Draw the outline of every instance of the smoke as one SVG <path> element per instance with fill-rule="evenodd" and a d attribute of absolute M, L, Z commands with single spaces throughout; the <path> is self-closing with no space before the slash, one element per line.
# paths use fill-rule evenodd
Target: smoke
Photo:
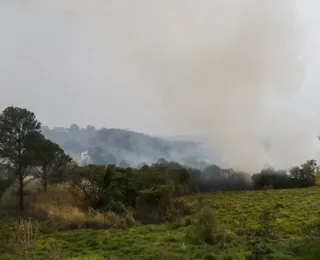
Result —
<path fill-rule="evenodd" d="M 159 1 L 155 0 L 115 1 L 36 0 L 20 1 L 27 8 L 50 15 L 59 14 L 69 26 L 70 33 L 77 38 L 73 42 L 72 48 L 88 51 L 96 51 L 102 58 L 108 58 L 105 52 L 108 48 L 119 60 L 132 66 L 137 74 L 146 82 L 146 90 L 155 92 L 161 102 L 161 108 L 169 117 L 172 123 L 184 126 L 194 133 L 202 135 L 209 144 L 220 153 L 221 159 L 225 165 L 253 172 L 266 165 L 277 167 L 289 167 L 318 156 L 319 152 L 316 123 L 301 115 L 294 102 L 294 97 L 303 83 L 305 75 L 305 66 L 302 55 L 303 51 L 304 36 L 296 17 L 295 2 L 291 0 L 204 0 L 200 1 L 186 0 L 175 0 Z M 83 73 L 85 69 L 77 71 Z"/>
<path fill-rule="evenodd" d="M 290 167 L 319 155 L 319 147 L 317 138 L 317 129 L 312 121 L 302 116 L 296 108 L 293 99 L 303 82 L 305 74 L 305 65 L 302 57 L 303 51 L 303 32 L 297 23 L 294 2 L 290 0 L 257 1 L 253 0 L 242 1 L 236 0 L 222 1 L 176 1 L 159 5 L 146 16 L 140 17 L 139 32 L 128 51 L 134 61 L 150 79 L 150 86 L 155 87 L 163 102 L 163 107 L 171 116 L 173 121 L 178 122 L 203 135 L 220 153 L 224 163 L 233 167 L 253 172 L 267 165 L 278 167 Z"/>

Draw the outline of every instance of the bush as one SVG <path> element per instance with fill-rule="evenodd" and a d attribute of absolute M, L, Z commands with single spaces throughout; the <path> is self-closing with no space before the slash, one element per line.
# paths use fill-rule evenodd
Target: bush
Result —
<path fill-rule="evenodd" d="M 84 206 L 81 202 L 82 197 L 77 197 L 78 201 L 77 201 L 70 192 L 70 186 L 61 184 L 59 185 L 54 185 L 49 187 L 47 192 L 43 192 L 38 194 L 37 198 L 31 206 L 27 216 L 31 216 L 33 219 L 49 221 L 59 230 L 66 230 L 86 228 L 93 229 L 120 228 L 127 228 L 136 225 L 136 222 L 131 212 L 127 210 L 122 216 L 114 212 L 102 212 L 88 207 L 84 210 Z"/>
<path fill-rule="evenodd" d="M 246 256 L 246 260 L 254 260 L 267 259 L 271 259 L 269 260 L 275 259 L 272 255 L 274 252 L 274 250 L 267 244 L 263 241 L 256 239 L 249 242 L 249 247 L 251 251 L 251 253 L 250 254 Z"/>
<path fill-rule="evenodd" d="M 190 222 L 189 224 L 189 220 L 185 221 L 184 220 L 186 216 L 190 216 L 192 213 L 190 205 L 187 204 L 185 200 L 181 199 L 175 199 L 177 200 L 173 200 L 170 206 L 169 208 L 168 206 L 166 217 L 165 217 L 167 221 L 172 222 L 174 222 L 174 225 L 178 227 L 179 226 L 183 226 L 191 224 Z"/>
<path fill-rule="evenodd" d="M 23 259 L 28 259 L 28 258 L 31 254 L 34 260 L 35 259 L 35 255 L 36 241 L 38 237 L 38 227 L 37 223 L 33 223 L 32 221 L 28 221 L 20 219 L 20 221 L 16 223 L 15 227 L 12 233 L 11 241 L 10 245 L 16 252 L 20 254 L 22 260 Z"/>
<path fill-rule="evenodd" d="M 276 238 L 277 234 L 276 226 L 277 228 L 276 221 L 276 213 L 274 209 L 270 209 L 272 210 L 267 210 L 263 211 L 261 215 L 259 217 L 259 223 L 261 226 L 261 235 L 268 239 L 272 239 Z"/>
<path fill-rule="evenodd" d="M 138 220 L 145 224 L 152 224 L 159 223 L 165 220 L 166 215 L 170 206 L 172 202 L 173 196 L 174 186 L 170 184 L 164 185 L 158 185 L 151 189 L 142 190 L 139 195 L 137 200 L 136 211 L 136 216 Z"/>
<path fill-rule="evenodd" d="M 195 234 L 197 239 L 204 242 L 208 244 L 215 244 L 217 241 L 217 227 L 216 216 L 212 209 L 209 207 L 204 207 L 199 213 L 196 218 L 195 228 L 194 233 Z"/>

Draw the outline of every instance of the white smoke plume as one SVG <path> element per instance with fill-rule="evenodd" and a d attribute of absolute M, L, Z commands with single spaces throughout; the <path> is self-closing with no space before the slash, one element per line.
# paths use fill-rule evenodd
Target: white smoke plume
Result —
<path fill-rule="evenodd" d="M 172 120 L 182 123 L 204 136 L 221 154 L 223 162 L 231 166 L 253 172 L 266 165 L 278 167 L 289 167 L 315 157 L 319 154 L 319 149 L 316 129 L 311 121 L 301 116 L 290 101 L 303 83 L 305 72 L 305 65 L 301 56 L 303 52 L 303 34 L 296 19 L 294 2 L 290 0 L 279 0 L 265 1 L 250 0 L 244 1 L 231 0 L 223 1 L 174 1 L 170 4 L 159 4 L 152 13 L 142 19 L 137 36 L 138 40 L 133 41 L 132 47 L 136 56 L 136 61 L 150 77 L 163 101 L 163 108 L 172 115 Z M 271 107 L 276 106 L 276 111 Z"/>
<path fill-rule="evenodd" d="M 137 73 L 147 81 L 147 88 L 151 88 L 160 97 L 162 108 L 174 123 L 184 125 L 192 132 L 202 135 L 221 154 L 222 160 L 226 165 L 253 172 L 266 165 L 272 165 L 276 167 L 288 167 L 299 164 L 308 159 L 317 158 L 319 151 L 316 136 L 318 131 L 314 122 L 302 116 L 295 107 L 293 99 L 305 79 L 305 66 L 302 55 L 303 51 L 304 36 L 296 17 L 296 9 L 294 0 L 204 0 L 200 1 L 188 0 L 107 0 L 79 0 L 19 0 L 28 8 L 52 15 L 57 12 L 69 21 L 70 33 L 81 35 L 74 43 L 74 48 L 86 47 L 98 50 L 101 56 L 105 58 L 105 48 L 112 46 L 115 56 L 134 67 Z"/>

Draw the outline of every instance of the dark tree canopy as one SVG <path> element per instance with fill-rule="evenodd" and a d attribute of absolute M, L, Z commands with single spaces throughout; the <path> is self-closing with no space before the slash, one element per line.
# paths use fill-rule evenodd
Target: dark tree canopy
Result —
<path fill-rule="evenodd" d="M 58 170 L 59 168 L 68 164 L 72 161 L 71 157 L 65 154 L 62 148 L 58 144 L 54 143 L 47 139 L 41 138 L 38 142 L 34 142 L 33 146 L 35 151 L 35 163 L 37 167 L 36 176 L 43 184 L 44 191 L 47 191 L 48 178 L 54 170 Z"/>
<path fill-rule="evenodd" d="M 1 113 L 0 118 L 0 156 L 2 160 L 14 167 L 18 166 L 23 167 L 25 162 L 24 157 L 28 156 L 29 151 L 28 146 L 32 138 L 34 138 L 35 133 L 40 133 L 41 124 L 35 119 L 35 114 L 25 109 L 14 107 L 8 107 Z"/>
<path fill-rule="evenodd" d="M 20 209 L 24 209 L 24 200 L 23 196 L 24 184 L 24 180 L 29 173 L 28 168 L 33 165 L 33 161 L 30 160 L 34 153 L 30 146 L 40 135 L 41 124 L 36 120 L 35 114 L 25 109 L 11 106 L 5 109 L 0 115 L 0 157 L 3 164 L 11 167 L 14 171 L 19 181 L 19 203 Z"/>

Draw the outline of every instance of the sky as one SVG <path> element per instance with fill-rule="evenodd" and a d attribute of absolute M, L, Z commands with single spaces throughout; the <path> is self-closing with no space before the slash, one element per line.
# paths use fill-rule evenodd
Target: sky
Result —
<path fill-rule="evenodd" d="M 189 134 L 187 127 L 180 122 L 175 124 L 174 120 L 169 119 L 168 111 L 164 111 L 160 100 L 153 88 L 146 86 L 151 83 L 132 65 L 126 62 L 116 50 L 118 33 L 121 28 L 115 16 L 98 0 L 91 1 L 17 0 L 0 0 L 0 110 L 11 105 L 27 108 L 35 113 L 42 123 L 51 127 L 56 126 L 68 126 L 75 122 L 81 126 L 92 125 L 99 127 L 108 127 L 127 128 L 148 133 L 165 135 L 176 134 Z M 320 94 L 320 77 L 318 71 L 320 67 L 320 18 L 319 14 L 320 4 L 317 0 L 296 0 L 299 19 L 305 35 L 305 43 L 304 54 L 306 58 L 307 74 L 301 87 L 295 98 L 297 106 L 302 113 L 317 120 L 320 110 L 319 98 Z M 141 6 L 140 12 L 149 12 Z M 132 16 L 140 14 L 132 12 Z"/>

